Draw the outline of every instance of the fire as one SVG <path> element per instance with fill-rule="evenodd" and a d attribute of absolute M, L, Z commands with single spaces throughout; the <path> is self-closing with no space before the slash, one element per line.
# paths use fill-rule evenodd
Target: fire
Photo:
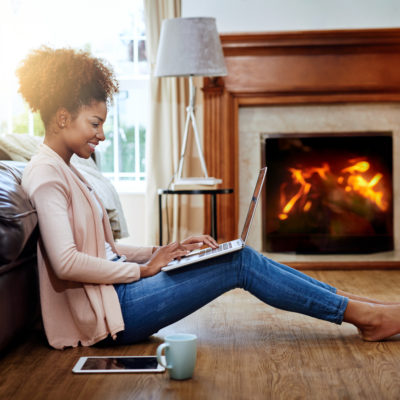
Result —
<path fill-rule="evenodd" d="M 356 162 L 356 164 L 354 165 L 343 169 L 342 172 L 356 173 L 357 172 L 365 172 L 369 170 L 370 166 L 369 162 L 365 161 L 359 161 L 361 162 Z"/>
<path fill-rule="evenodd" d="M 312 206 L 312 199 L 306 197 L 312 189 L 312 184 L 309 180 L 314 174 L 318 174 L 322 181 L 333 181 L 337 182 L 338 188 L 342 188 L 347 193 L 356 193 L 369 200 L 374 204 L 382 211 L 386 211 L 388 207 L 388 203 L 384 197 L 384 193 L 375 189 L 378 183 L 382 181 L 383 177 L 382 173 L 377 173 L 370 179 L 362 175 L 370 170 L 370 163 L 364 159 L 352 159 L 348 161 L 351 165 L 341 170 L 340 176 L 335 177 L 331 171 L 329 166 L 326 162 L 320 167 L 310 167 L 302 169 L 294 168 L 289 168 L 293 184 L 299 185 L 297 192 L 287 201 L 285 194 L 286 185 L 282 185 L 281 190 L 281 206 L 282 212 L 277 216 L 281 220 L 286 220 L 296 204 L 301 207 L 304 212 L 308 212 Z"/>

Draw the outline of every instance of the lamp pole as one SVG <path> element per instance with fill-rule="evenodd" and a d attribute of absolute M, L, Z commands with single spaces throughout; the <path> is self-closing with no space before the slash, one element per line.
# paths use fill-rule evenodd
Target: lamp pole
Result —
<path fill-rule="evenodd" d="M 189 77 L 189 106 L 186 108 L 187 114 L 185 125 L 185 129 L 178 169 L 177 180 L 180 180 L 182 176 L 182 172 L 184 157 L 186 152 L 188 132 L 189 130 L 189 122 L 191 122 L 194 133 L 196 143 L 200 159 L 201 165 L 205 178 L 208 178 L 208 174 L 202 150 L 199 136 L 194 112 L 195 106 L 195 93 L 196 89 L 193 83 L 193 77 L 191 74 Z"/>

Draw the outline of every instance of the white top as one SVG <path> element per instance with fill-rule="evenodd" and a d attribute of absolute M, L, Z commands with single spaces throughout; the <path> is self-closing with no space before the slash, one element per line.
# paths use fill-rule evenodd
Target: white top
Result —
<path fill-rule="evenodd" d="M 96 205 L 101 219 L 103 218 L 103 211 L 101 206 L 97 198 L 94 193 L 94 190 L 88 186 L 87 186 L 89 190 L 90 194 Z M 112 251 L 112 249 L 111 245 L 107 242 L 105 242 L 105 244 L 106 256 L 108 260 L 112 260 L 119 256 L 118 255 Z"/>

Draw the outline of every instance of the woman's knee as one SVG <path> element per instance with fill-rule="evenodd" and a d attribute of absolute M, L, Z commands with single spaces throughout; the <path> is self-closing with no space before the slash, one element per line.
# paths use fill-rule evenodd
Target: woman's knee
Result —
<path fill-rule="evenodd" d="M 239 267 L 238 271 L 239 275 L 238 278 L 240 287 L 246 290 L 249 290 L 249 288 L 253 283 L 254 279 L 260 272 L 264 274 L 263 270 L 264 258 L 259 252 L 248 246 L 245 246 L 239 253 L 238 267 Z"/>
<path fill-rule="evenodd" d="M 262 255 L 251 247 L 246 245 L 242 250 L 241 252 L 241 256 L 245 264 L 250 262 L 251 263 L 255 259 L 259 260 Z"/>

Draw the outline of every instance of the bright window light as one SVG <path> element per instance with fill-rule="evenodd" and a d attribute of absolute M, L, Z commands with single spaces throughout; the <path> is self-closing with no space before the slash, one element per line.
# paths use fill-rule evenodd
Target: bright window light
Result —
<path fill-rule="evenodd" d="M 120 90 L 109 110 L 105 128 L 106 140 L 98 147 L 97 162 L 102 171 L 115 185 L 118 191 L 143 191 L 145 183 L 145 141 L 148 122 L 149 86 L 149 70 L 146 53 L 145 30 L 143 0 L 115 0 L 111 3 L 104 0 L 70 0 L 66 3 L 50 0 L 1 0 L 0 5 L 0 134 L 15 133 L 28 133 L 34 135 L 44 135 L 44 130 L 39 115 L 31 113 L 19 94 L 15 71 L 19 63 L 29 51 L 43 45 L 54 47 L 68 47 L 87 50 L 97 57 L 103 58 L 113 66 L 120 84 Z"/>

